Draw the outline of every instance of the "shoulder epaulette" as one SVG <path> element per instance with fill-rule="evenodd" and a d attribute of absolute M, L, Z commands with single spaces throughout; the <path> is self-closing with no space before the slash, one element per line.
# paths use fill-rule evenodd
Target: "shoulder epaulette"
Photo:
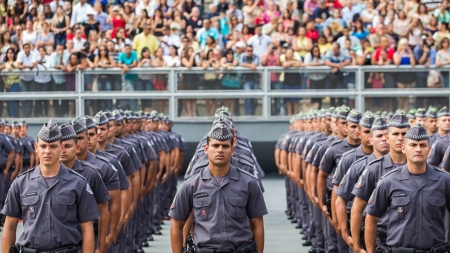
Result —
<path fill-rule="evenodd" d="M 343 139 L 339 140 L 335 140 L 335 141 L 331 143 L 330 147 L 334 146 L 341 143 L 343 140 Z"/>
<path fill-rule="evenodd" d="M 370 165 L 374 163 L 382 161 L 384 158 L 384 156 L 381 157 L 376 159 L 368 163 L 368 165 Z"/>
<path fill-rule="evenodd" d="M 28 169 L 28 170 L 24 172 L 19 174 L 17 177 L 17 178 L 27 174 L 31 172 L 32 170 L 33 172 L 36 167 L 32 167 L 34 168 Z"/>
<path fill-rule="evenodd" d="M 356 151 L 355 147 L 354 149 L 349 150 L 345 152 L 342 154 L 342 158 L 343 158 L 355 152 Z"/>
<path fill-rule="evenodd" d="M 257 179 L 255 176 L 248 172 L 238 167 L 235 167 L 237 170 L 244 174 L 249 176 L 254 179 Z"/>
<path fill-rule="evenodd" d="M 115 144 L 111 144 L 113 147 L 118 148 L 124 150 L 126 150 L 124 148 L 119 145 Z"/>
<path fill-rule="evenodd" d="M 84 180 L 86 181 L 86 178 L 74 170 L 72 169 L 68 169 L 69 172 L 74 174 L 74 175 L 78 176 Z"/>
<path fill-rule="evenodd" d="M 110 162 L 106 157 L 98 155 L 94 155 L 97 156 L 95 157 L 107 163 L 111 163 Z"/>
<path fill-rule="evenodd" d="M 96 170 L 97 169 L 95 165 L 89 162 L 82 160 L 84 161 L 80 161 L 80 163 L 84 166 L 89 167 Z"/>
<path fill-rule="evenodd" d="M 358 163 L 363 161 L 369 158 L 368 157 L 367 155 L 365 156 L 364 156 L 360 158 L 355 161 L 354 160 L 354 164 L 358 162 Z"/>
<path fill-rule="evenodd" d="M 238 154 L 239 156 L 239 160 L 243 159 L 244 160 L 245 160 L 253 164 L 253 159 L 250 157 L 244 154 Z"/>

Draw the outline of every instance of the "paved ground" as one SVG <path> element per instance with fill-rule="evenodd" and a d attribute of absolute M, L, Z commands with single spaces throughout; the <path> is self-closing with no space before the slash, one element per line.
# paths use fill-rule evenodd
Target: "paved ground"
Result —
<path fill-rule="evenodd" d="M 286 207 L 285 196 L 284 179 L 278 176 L 268 176 L 263 182 L 266 190 L 265 195 L 266 203 L 269 211 L 269 215 L 265 216 L 265 234 L 266 238 L 265 249 L 265 253 L 307 253 L 309 248 L 301 246 L 302 242 L 300 233 L 286 218 L 284 211 Z M 163 235 L 154 237 L 156 241 L 150 242 L 150 248 L 145 248 L 145 252 L 158 253 L 166 253 L 171 252 L 169 235 L 170 225 L 170 221 L 166 221 L 162 231 Z M 21 224 L 17 235 L 23 231 Z"/>

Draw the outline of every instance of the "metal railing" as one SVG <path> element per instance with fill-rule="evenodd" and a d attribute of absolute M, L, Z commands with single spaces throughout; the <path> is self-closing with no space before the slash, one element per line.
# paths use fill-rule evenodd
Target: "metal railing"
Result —
<path fill-rule="evenodd" d="M 287 69 L 280 67 L 259 67 L 254 71 L 247 68 L 237 67 L 230 71 L 222 70 L 204 70 L 200 68 L 133 68 L 127 74 L 163 75 L 166 79 L 167 90 L 135 91 L 95 91 L 85 90 L 85 78 L 88 74 L 92 77 L 100 75 L 106 75 L 112 77 L 117 74 L 117 79 L 123 77 L 121 69 L 117 68 L 107 69 L 96 69 L 78 70 L 72 73 L 68 73 L 53 69 L 45 70 L 14 70 L 10 72 L 3 70 L 1 76 L 30 74 L 75 75 L 75 91 L 53 92 L 0 92 L 0 102 L 16 100 L 22 101 L 29 100 L 53 100 L 57 99 L 66 100 L 75 100 L 77 114 L 82 115 L 85 111 L 85 102 L 90 100 L 107 99 L 123 100 L 128 99 L 161 99 L 168 100 L 168 113 L 175 121 L 210 121 L 209 117 L 187 118 L 178 116 L 178 104 L 183 99 L 235 99 L 256 98 L 260 99 L 261 114 L 257 116 L 245 117 L 236 117 L 237 121 L 272 121 L 285 120 L 287 116 L 272 116 L 271 110 L 272 98 L 317 98 L 336 97 L 353 99 L 356 107 L 362 111 L 369 108 L 365 108 L 365 98 L 396 97 L 401 96 L 405 97 L 416 96 L 433 98 L 434 97 L 450 97 L 449 83 L 444 84 L 442 88 L 374 89 L 365 89 L 365 73 L 374 72 L 380 72 L 410 75 L 419 72 L 426 72 L 437 69 L 435 67 L 425 68 L 421 66 L 412 67 L 408 66 L 348 66 L 341 71 L 347 73 L 354 73 L 355 81 L 354 87 L 335 89 L 314 89 L 308 88 L 293 90 L 271 89 L 271 73 L 299 73 L 305 75 L 313 73 L 321 73 L 328 74 L 332 72 L 330 67 L 305 67 L 293 69 Z M 179 86 L 182 82 L 181 76 L 188 74 L 197 74 L 201 76 L 206 73 L 216 73 L 217 75 L 231 73 L 243 75 L 259 75 L 259 88 L 254 90 L 239 89 L 235 90 L 206 90 L 202 89 L 196 90 L 182 90 Z M 29 122 L 41 122 L 45 119 L 29 118 Z M 448 73 L 450 68 L 439 68 L 440 73 Z"/>

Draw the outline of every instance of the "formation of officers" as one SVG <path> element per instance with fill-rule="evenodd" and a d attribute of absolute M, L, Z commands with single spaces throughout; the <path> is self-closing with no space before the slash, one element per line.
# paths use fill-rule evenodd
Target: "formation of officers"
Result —
<path fill-rule="evenodd" d="M 447 107 L 411 110 L 407 113 L 399 110 L 394 113 L 383 113 L 361 112 L 343 105 L 336 108 L 323 109 L 304 114 L 295 115 L 290 122 L 290 131 L 282 135 L 276 145 L 275 160 L 280 173 L 285 175 L 288 219 L 297 225 L 305 241 L 303 246 L 311 246 L 309 253 L 334 252 L 344 253 L 351 252 L 432 253 L 450 252 L 450 174 L 446 171 L 450 171 L 450 113 Z"/>
<path fill-rule="evenodd" d="M 180 187 L 171 205 L 169 214 L 172 218 L 171 237 L 172 253 L 179 253 L 184 252 L 211 253 L 264 253 L 264 227 L 263 216 L 268 213 L 263 196 L 263 187 L 261 183 L 264 172 L 255 157 L 251 143 L 242 133 L 236 130 L 231 116 L 227 108 L 223 107 L 216 110 L 214 122 L 211 129 L 199 143 L 185 175 L 185 181 Z"/>
<path fill-rule="evenodd" d="M 186 146 L 182 137 L 171 130 L 173 123 L 168 117 L 155 111 L 149 112 L 135 112 L 115 110 L 96 113 L 94 117 L 79 117 L 72 121 L 58 125 L 52 120 L 42 126 L 36 141 L 27 134 L 27 124 L 23 122 L 0 122 L 0 195 L 4 220 L 2 242 L 2 252 L 65 253 L 98 253 L 109 252 L 125 253 L 144 252 L 143 247 L 149 247 L 148 242 L 153 240 L 152 234 L 160 236 L 163 219 L 168 219 L 169 209 L 176 192 L 176 179 L 180 172 Z M 24 231 L 16 241 L 16 229 L 20 219 L 23 219 Z"/>

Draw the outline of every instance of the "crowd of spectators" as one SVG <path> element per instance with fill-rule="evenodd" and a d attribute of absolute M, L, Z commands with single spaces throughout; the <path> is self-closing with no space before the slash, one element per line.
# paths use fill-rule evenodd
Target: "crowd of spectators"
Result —
<path fill-rule="evenodd" d="M 341 69 L 353 65 L 436 65 L 437 69 L 408 75 L 389 72 L 365 73 L 365 88 L 406 88 L 413 87 L 426 88 L 449 87 L 449 71 L 439 71 L 439 67 L 450 64 L 449 33 L 450 12 L 447 0 L 307 0 L 303 2 L 288 0 L 216 0 L 206 3 L 202 0 L 102 0 L 93 2 L 49 0 L 0 0 L 0 68 L 9 71 L 16 69 L 44 70 L 54 68 L 68 73 L 87 68 L 122 68 L 122 75 L 84 75 L 84 90 L 89 91 L 155 91 L 167 90 L 167 75 L 129 72 L 132 68 L 185 67 L 200 67 L 211 70 L 203 74 L 184 72 L 178 76 L 178 89 L 232 90 L 241 89 L 250 90 L 259 89 L 262 77 L 256 72 L 226 72 L 237 66 L 254 70 L 259 66 L 278 66 L 293 69 L 309 66 L 330 66 L 329 72 L 305 73 L 289 70 L 270 73 L 271 88 L 291 90 L 310 89 L 343 89 L 355 87 L 355 74 Z M 73 74 L 31 72 L 20 76 L 3 75 L 0 89 L 9 92 L 32 91 L 75 91 L 75 78 Z M 10 117 L 42 117 L 52 104 L 56 116 L 74 116 L 75 102 L 59 100 L 49 101 L 29 100 L 20 102 L 11 100 L 7 110 Z M 86 101 L 86 110 L 95 110 L 116 107 L 133 110 L 154 108 L 163 112 L 167 106 L 165 100 L 112 100 Z M 273 115 L 299 113 L 299 98 L 274 99 L 272 110 Z M 206 99 L 207 115 L 213 115 L 216 106 L 225 105 L 232 111 L 240 103 L 235 99 Z M 196 99 L 184 99 L 181 104 L 182 116 L 197 117 Z M 244 99 L 244 115 L 255 115 L 258 103 L 255 98 Z M 399 108 L 408 109 L 409 98 L 400 98 L 392 101 Z M 383 101 L 374 99 L 370 104 L 372 110 L 383 109 Z M 425 99 L 416 99 L 414 107 L 427 107 Z M 338 105 L 344 102 L 342 98 L 330 98 L 330 105 Z M 322 98 L 312 98 L 311 102 L 321 108 Z"/>

